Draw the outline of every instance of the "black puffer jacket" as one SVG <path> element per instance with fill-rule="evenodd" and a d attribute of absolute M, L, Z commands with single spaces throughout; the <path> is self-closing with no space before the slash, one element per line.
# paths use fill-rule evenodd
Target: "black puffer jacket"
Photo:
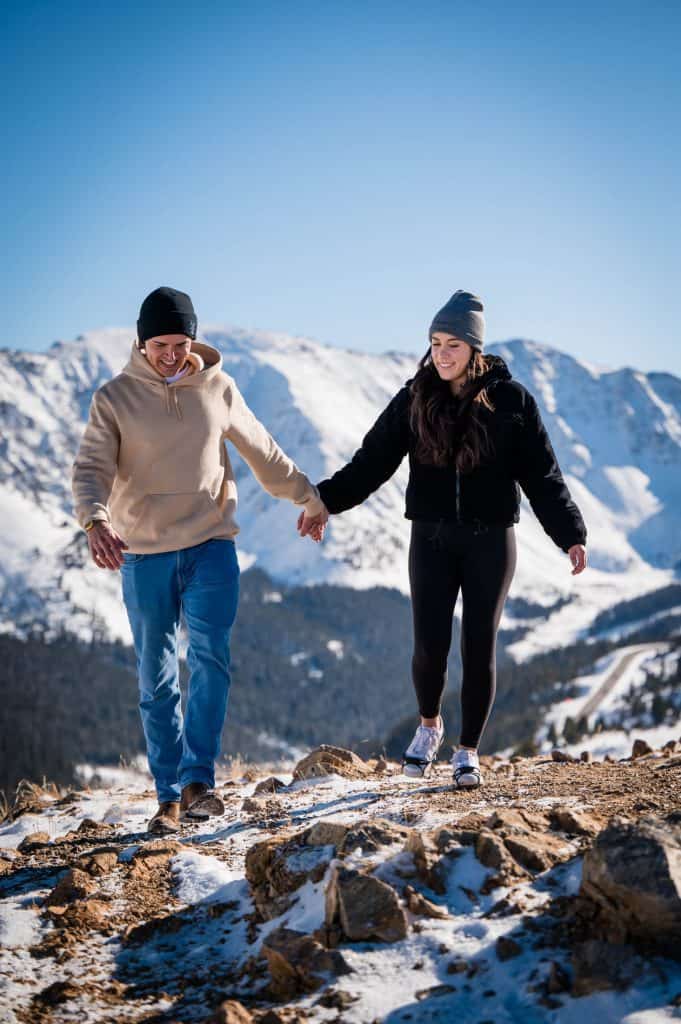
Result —
<path fill-rule="evenodd" d="M 476 392 L 486 386 L 495 411 L 481 409 L 494 446 L 492 457 L 469 473 L 461 473 L 455 465 L 438 467 L 420 462 L 415 456 L 416 438 L 408 422 L 411 397 L 409 382 L 397 393 L 364 438 L 361 446 L 347 465 L 318 485 L 322 498 L 330 513 L 339 513 L 360 504 L 394 474 L 405 455 L 409 454 L 410 474 L 406 494 L 406 519 L 431 521 L 446 520 L 478 525 L 495 524 L 508 526 L 519 521 L 520 484 L 545 532 L 566 553 L 572 545 L 586 543 L 586 529 L 582 516 L 567 488 L 535 400 L 525 387 L 513 379 L 503 359 L 497 356 L 487 356 L 491 366 L 476 382 Z"/>

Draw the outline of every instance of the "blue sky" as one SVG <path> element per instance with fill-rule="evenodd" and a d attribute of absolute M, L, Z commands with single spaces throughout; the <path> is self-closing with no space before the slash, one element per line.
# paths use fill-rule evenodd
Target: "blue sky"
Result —
<path fill-rule="evenodd" d="M 97 327 L 133 325 L 143 296 L 162 283 L 190 292 L 201 322 L 276 329 L 356 349 L 422 351 L 433 314 L 458 287 L 477 292 L 485 301 L 489 340 L 530 337 L 596 363 L 681 373 L 678 321 L 680 208 L 679 197 L 681 8 L 676 3 L 495 3 L 383 2 L 175 3 L 25 2 L 4 4 L 1 74 L 3 167 L 0 346 L 37 349 Z"/>

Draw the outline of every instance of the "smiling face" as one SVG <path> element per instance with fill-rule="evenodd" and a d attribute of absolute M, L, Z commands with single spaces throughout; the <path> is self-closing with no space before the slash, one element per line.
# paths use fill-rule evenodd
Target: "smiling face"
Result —
<path fill-rule="evenodd" d="M 191 348 L 192 340 L 185 335 L 173 334 L 154 337 L 146 340 L 144 346 L 146 357 L 155 370 L 164 377 L 172 376 L 180 370 Z"/>
<path fill-rule="evenodd" d="M 431 356 L 436 369 L 441 379 L 450 383 L 453 391 L 457 391 L 465 383 L 467 375 L 467 368 L 473 352 L 472 346 L 450 334 L 443 332 L 436 332 L 431 335 Z"/>

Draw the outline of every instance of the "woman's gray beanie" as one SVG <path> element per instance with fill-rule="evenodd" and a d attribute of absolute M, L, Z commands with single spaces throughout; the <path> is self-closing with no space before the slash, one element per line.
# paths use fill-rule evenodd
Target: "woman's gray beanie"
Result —
<path fill-rule="evenodd" d="M 482 350 L 484 342 L 485 322 L 482 302 L 478 296 L 466 291 L 458 290 L 435 316 L 430 327 L 429 336 L 436 332 L 443 332 L 451 334 L 471 345 L 475 349 Z"/>

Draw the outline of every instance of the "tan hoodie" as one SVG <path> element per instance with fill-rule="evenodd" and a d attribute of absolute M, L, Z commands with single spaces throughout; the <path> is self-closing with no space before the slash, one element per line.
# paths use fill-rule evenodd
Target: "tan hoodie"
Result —
<path fill-rule="evenodd" d="M 232 378 L 222 370 L 221 354 L 209 345 L 195 342 L 191 350 L 201 357 L 186 376 L 168 385 L 134 344 L 130 360 L 121 373 L 94 392 L 89 418 L 73 468 L 72 483 L 76 514 L 82 527 L 90 520 L 107 520 L 126 542 L 131 553 L 154 553 L 186 548 L 214 538 L 233 538 L 240 530 L 235 519 L 237 492 L 233 471 L 224 441 L 230 440 L 248 464 L 262 487 L 275 497 L 289 499 L 314 516 L 324 508 L 316 489 L 283 451 L 249 409 Z"/>

